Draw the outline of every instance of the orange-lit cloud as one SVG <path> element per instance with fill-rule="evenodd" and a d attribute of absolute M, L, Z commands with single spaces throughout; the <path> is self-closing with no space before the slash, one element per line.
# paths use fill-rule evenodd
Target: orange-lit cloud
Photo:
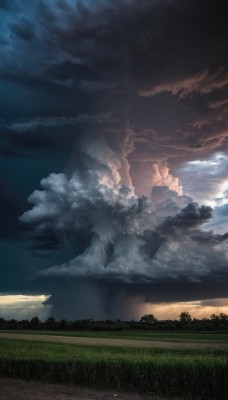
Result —
<path fill-rule="evenodd" d="M 227 105 L 228 103 L 228 99 L 224 99 L 222 100 L 216 101 L 208 103 L 208 107 L 211 109 L 217 109 Z"/>
<path fill-rule="evenodd" d="M 200 319 L 205 318 L 209 318 L 213 314 L 219 315 L 217 314 L 222 313 L 228 314 L 228 298 L 220 298 L 222 299 L 217 299 L 198 301 L 187 302 L 169 303 L 157 303 L 159 304 L 142 303 L 138 302 L 137 306 L 137 314 L 139 318 L 141 315 L 153 313 L 158 319 L 177 319 L 181 312 L 189 312 L 193 318 L 197 318 Z"/>
<path fill-rule="evenodd" d="M 225 76 L 220 73 L 223 71 L 219 71 L 213 75 L 210 75 L 208 71 L 204 70 L 194 75 L 178 81 L 164 83 L 153 87 L 139 90 L 138 93 L 140 96 L 145 97 L 153 96 L 160 93 L 164 92 L 168 92 L 175 96 L 179 96 L 180 99 L 184 98 L 188 96 L 194 92 L 203 93 L 211 93 L 214 89 L 218 89 L 222 88 L 228 84 L 228 77 L 226 74 Z"/>
<path fill-rule="evenodd" d="M 132 167 L 131 171 L 133 183 L 137 194 L 142 195 L 150 195 L 152 189 L 156 186 L 167 186 L 171 190 L 175 191 L 181 196 L 183 192 L 179 179 L 171 174 L 169 169 L 165 163 L 162 164 L 160 163 L 143 162 L 138 164 L 137 168 L 133 169 Z"/>

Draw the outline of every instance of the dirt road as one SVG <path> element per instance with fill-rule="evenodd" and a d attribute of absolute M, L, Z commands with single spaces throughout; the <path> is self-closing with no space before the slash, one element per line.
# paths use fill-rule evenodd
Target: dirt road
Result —
<path fill-rule="evenodd" d="M 35 341 L 42 342 L 49 342 L 60 343 L 95 346 L 96 345 L 108 346 L 131 347 L 142 347 L 147 348 L 154 347 L 158 348 L 183 349 L 207 349 L 211 348 L 216 349 L 228 349 L 228 344 L 223 342 L 204 342 L 200 343 L 196 342 L 173 342 L 151 341 L 136 340 L 122 339 L 100 338 L 75 337 L 63 336 L 41 335 L 23 334 L 0 333 L 0 338 Z"/>

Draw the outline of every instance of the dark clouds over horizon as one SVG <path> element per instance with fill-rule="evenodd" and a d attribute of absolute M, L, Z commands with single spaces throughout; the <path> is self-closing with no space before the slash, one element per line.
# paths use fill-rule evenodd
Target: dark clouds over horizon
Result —
<path fill-rule="evenodd" d="M 86 314 L 94 300 L 94 316 L 114 316 L 120 303 L 133 296 L 149 301 L 182 301 L 223 297 L 228 297 L 227 246 L 228 217 L 227 202 L 228 178 L 228 123 L 228 35 L 225 0 L 185 0 L 143 1 L 129 0 L 63 0 L 39 1 L 0 0 L 0 136 L 1 196 L 0 200 L 1 277 L 0 293 L 43 293 L 52 295 L 48 302 L 53 305 L 54 315 L 61 316 L 75 304 L 68 317 Z"/>

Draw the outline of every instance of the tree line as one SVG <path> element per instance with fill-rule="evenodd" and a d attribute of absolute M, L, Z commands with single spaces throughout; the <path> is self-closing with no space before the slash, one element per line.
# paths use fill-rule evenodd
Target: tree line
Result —
<path fill-rule="evenodd" d="M 83 320 L 69 321 L 65 319 L 57 320 L 53 317 L 49 317 L 46 321 L 43 322 L 36 316 L 29 320 L 26 319 L 19 321 L 15 319 L 7 320 L 0 317 L 0 330 L 39 330 L 62 331 L 110 331 L 133 330 L 164 331 L 224 331 L 228 331 L 228 315 L 221 313 L 218 315 L 212 314 L 210 318 L 197 319 L 192 317 L 188 312 L 182 312 L 176 320 L 159 320 L 152 314 L 146 314 L 138 321 L 133 320 L 129 321 L 113 320 L 96 321 L 92 318 Z"/>

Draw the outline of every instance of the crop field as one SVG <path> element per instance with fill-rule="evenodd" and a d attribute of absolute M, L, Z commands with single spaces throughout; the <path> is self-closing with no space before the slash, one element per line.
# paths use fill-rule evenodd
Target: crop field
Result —
<path fill-rule="evenodd" d="M 218 399 L 223 400 L 228 397 L 228 350 L 221 348 L 213 348 L 213 342 L 211 348 L 205 349 L 169 349 L 152 347 L 148 348 L 141 347 L 91 346 L 21 340 L 0 338 L 0 376 L 53 383 L 70 383 L 87 387 L 116 389 L 129 391 L 137 393 L 144 393 L 171 398 L 181 397 L 187 399 Z"/>
<path fill-rule="evenodd" d="M 226 335 L 224 335 L 224 339 L 221 335 L 212 335 L 212 339 L 207 335 L 202 335 L 201 339 L 185 337 L 181 336 L 174 337 L 171 335 L 167 335 L 161 339 L 157 336 L 145 337 L 129 336 L 116 337 L 112 336 L 106 337 L 104 331 L 103 337 L 90 334 L 91 335 L 82 335 L 82 333 L 73 335 L 66 335 L 54 332 L 51 334 L 46 334 L 46 331 L 43 331 L 38 334 L 28 331 L 25 333 L 18 333 L 18 331 L 12 332 L 4 332 L 0 331 L 0 338 L 26 340 L 31 341 L 61 343 L 79 345 L 98 346 L 96 345 L 122 347 L 136 347 L 149 348 L 153 347 L 167 349 L 193 349 L 197 350 L 204 349 L 224 349 L 228 350 L 228 343 L 226 339 Z"/>
<path fill-rule="evenodd" d="M 139 331 L 121 331 L 117 332 L 109 331 L 67 331 L 58 331 L 36 330 L 10 330 L 8 331 L 0 330 L 0 334 L 2 333 L 13 334 L 18 334 L 41 335 L 78 337 L 97 338 L 123 339 L 136 340 L 150 341 L 171 342 L 190 342 L 194 343 L 199 342 L 220 342 L 224 344 L 228 343 L 228 333 L 216 333 L 218 332 L 206 333 L 205 332 L 199 333 L 183 332 L 159 333 Z"/>

